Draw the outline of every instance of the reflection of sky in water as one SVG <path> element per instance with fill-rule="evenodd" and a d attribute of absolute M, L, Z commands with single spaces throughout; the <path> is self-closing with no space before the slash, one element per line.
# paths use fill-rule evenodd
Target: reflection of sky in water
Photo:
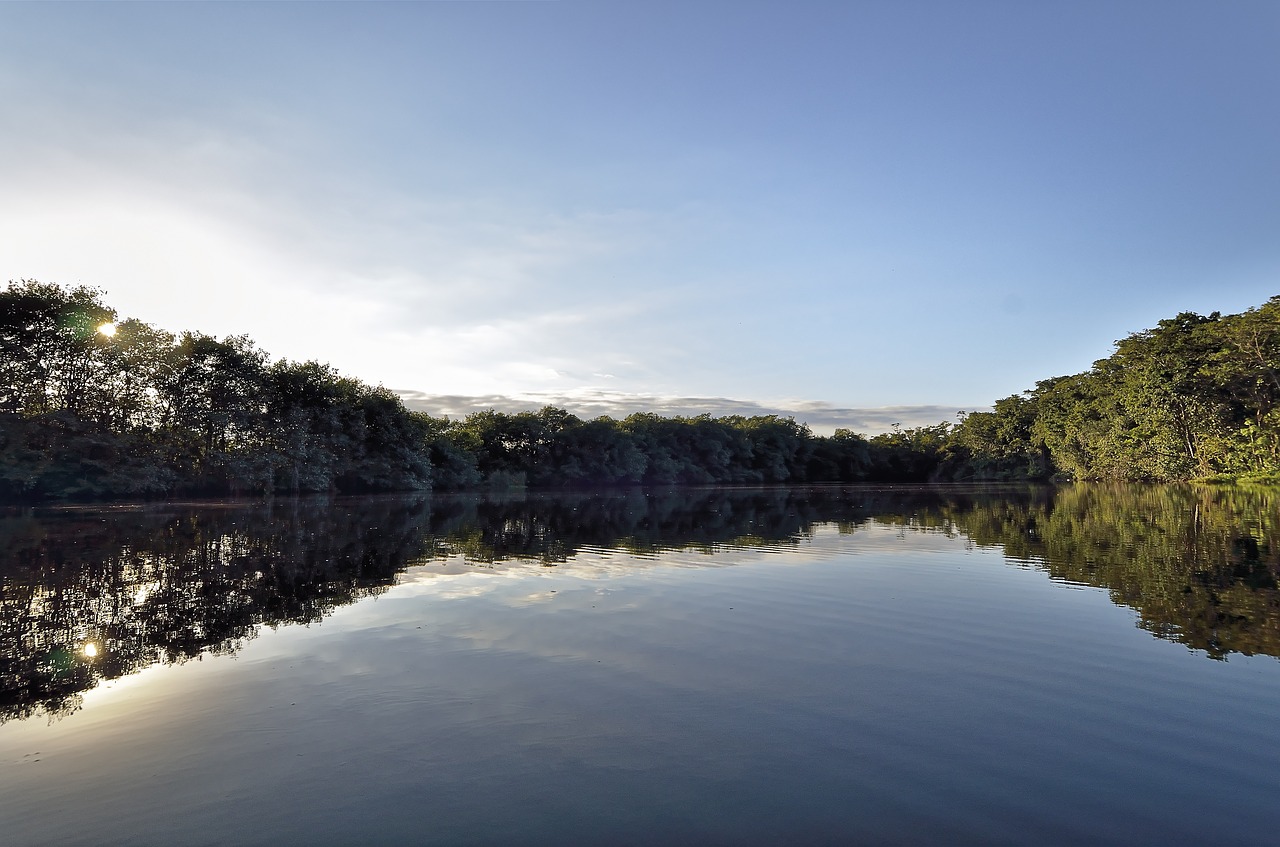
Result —
<path fill-rule="evenodd" d="M 638 574 L 666 569 L 722 567 L 763 562 L 782 564 L 800 564 L 807 561 L 844 556 L 874 554 L 879 557 L 900 554 L 916 555 L 926 552 L 955 552 L 955 537 L 934 529 L 893 527 L 890 533 L 881 525 L 870 533 L 864 525 L 855 531 L 844 530 L 833 524 L 818 524 L 789 543 L 757 542 L 671 549 L 635 554 L 622 550 L 582 545 L 565 561 L 541 568 L 547 573 L 569 574 L 585 579 Z M 536 560 L 514 558 L 496 562 L 477 562 L 460 553 L 410 569 L 398 579 L 400 592 L 405 585 L 419 583 L 434 584 L 449 576 L 472 574 L 507 574 L 521 579 L 534 578 L 530 572 L 541 567 Z"/>
<path fill-rule="evenodd" d="M 14 843 L 352 843 L 756 843 L 894 840 L 911 843 L 1052 843 L 1263 842 L 1275 831 L 1276 731 L 1268 715 L 1280 689 L 1274 658 L 1212 662 L 1134 628 L 1134 612 L 1111 604 L 1101 590 L 1064 591 L 1035 571 L 1009 567 L 998 552 L 975 548 L 963 538 L 870 525 L 849 536 L 826 525 L 791 548 L 670 551 L 646 558 L 588 551 L 555 568 L 509 562 L 491 570 L 447 562 L 416 565 L 389 592 L 337 609 L 320 624 L 265 630 L 236 654 L 152 668 L 88 692 L 83 711 L 51 725 L 39 719 L 0 726 L 0 814 Z"/>

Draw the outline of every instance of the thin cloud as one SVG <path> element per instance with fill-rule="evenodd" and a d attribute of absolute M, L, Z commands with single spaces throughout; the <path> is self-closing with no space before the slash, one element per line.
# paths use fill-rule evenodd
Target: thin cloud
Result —
<path fill-rule="evenodd" d="M 440 417 L 459 419 L 476 412 L 492 410 L 509 414 L 538 410 L 547 405 L 564 409 L 584 419 L 606 416 L 618 419 L 640 412 L 650 412 L 665 416 L 693 416 L 709 414 L 715 417 L 775 415 L 792 418 L 809 426 L 815 433 L 829 435 L 838 427 L 868 434 L 888 432 L 896 425 L 906 428 L 931 425 L 955 419 L 958 409 L 952 406 L 930 405 L 893 406 L 870 408 L 842 407 L 819 401 L 803 401 L 773 404 L 719 397 L 682 397 L 630 394 L 597 390 L 512 395 L 492 394 L 474 396 L 433 394 L 401 389 L 398 393 L 408 408 Z"/>

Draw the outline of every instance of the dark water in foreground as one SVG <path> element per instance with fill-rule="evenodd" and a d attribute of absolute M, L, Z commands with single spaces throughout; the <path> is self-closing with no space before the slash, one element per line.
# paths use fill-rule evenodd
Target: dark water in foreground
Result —
<path fill-rule="evenodd" d="M 183 505 L 20 511 L 0 514 L 0 842 L 7 844 L 1271 844 L 1280 832 L 1280 496 L 1273 490 L 1082 486 L 1064 489 L 874 488 L 715 490 L 528 497 L 277 501 L 269 506 Z"/>

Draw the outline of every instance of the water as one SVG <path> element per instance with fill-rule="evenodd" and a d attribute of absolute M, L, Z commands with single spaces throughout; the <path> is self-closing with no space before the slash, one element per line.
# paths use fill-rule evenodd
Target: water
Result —
<path fill-rule="evenodd" d="M 1280 514 L 1274 490 L 1080 486 L 1066 489 L 848 488 L 633 492 L 570 496 L 391 498 L 14 511 L 1 518 L 0 833 L 11 844 L 1025 844 L 1274 843 L 1280 782 L 1280 593 Z"/>

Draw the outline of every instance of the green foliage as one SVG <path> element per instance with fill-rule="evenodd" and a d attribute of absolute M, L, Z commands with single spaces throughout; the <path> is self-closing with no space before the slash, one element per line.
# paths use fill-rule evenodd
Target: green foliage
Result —
<path fill-rule="evenodd" d="M 36 415 L 63 409 L 85 418 L 102 415 L 106 401 L 102 376 L 107 358 L 108 341 L 96 331 L 103 324 L 113 321 L 116 314 L 100 302 L 100 292 L 87 287 L 64 288 L 29 280 L 12 283 L 0 294 L 0 410 Z"/>
<path fill-rule="evenodd" d="M 904 429 L 896 423 L 891 432 L 873 436 L 869 442 L 872 452 L 871 478 L 888 481 L 922 481 L 934 476 L 942 462 L 947 448 L 952 427 L 950 423 L 944 422 L 936 425 Z"/>
<path fill-rule="evenodd" d="M 948 479 L 997 480 L 1043 480 L 1050 474 L 1050 462 L 1047 449 L 1034 430 L 1040 404 L 1034 399 L 1024 395 L 1014 395 L 995 402 L 992 412 L 959 413 L 960 422 L 950 431 L 942 475 Z"/>
<path fill-rule="evenodd" d="M 804 478 L 811 481 L 833 481 L 856 482 L 868 479 L 872 464 L 872 447 L 865 437 L 845 428 L 836 429 L 832 437 L 813 439 L 808 452 L 808 459 Z"/>
<path fill-rule="evenodd" d="M 394 393 L 342 377 L 319 363 L 274 363 L 245 336 L 220 339 L 189 331 L 178 338 L 133 319 L 118 321 L 96 290 L 21 281 L 0 293 L 0 499 L 80 498 L 257 492 L 406 490 L 431 485 L 431 459 L 424 421 L 408 412 Z M 98 332 L 107 323 L 114 324 L 114 336 Z"/>
<path fill-rule="evenodd" d="M 30 417 L 0 413 L 0 500 L 26 500 L 56 497 L 91 498 L 126 495 L 144 496 L 162 493 L 170 489 L 177 480 L 176 474 L 164 464 L 155 445 L 137 432 L 114 433 L 104 427 L 63 410 Z"/>
<path fill-rule="evenodd" d="M 192 331 L 176 337 L 134 319 L 119 320 L 96 290 L 23 280 L 0 292 L 0 496 L 9 499 L 288 492 L 359 491 L 484 487 L 704 484 L 959 480 L 1116 479 L 1163 481 L 1216 478 L 1280 478 L 1280 296 L 1236 316 L 1181 314 L 1119 341 L 1113 354 L 1085 373 L 1040 381 L 1032 391 L 998 400 L 990 412 L 960 413 L 960 422 L 894 430 L 868 439 L 845 430 L 820 438 L 789 417 L 664 417 L 645 413 L 586 421 L 555 407 L 508 415 L 490 409 L 453 422 L 407 411 L 395 393 L 346 378 L 320 362 L 272 361 L 245 336 L 219 339 Z M 97 331 L 110 321 L 114 337 Z"/>
<path fill-rule="evenodd" d="M 952 478 L 1038 478 L 1054 474 L 1064 478 L 1169 481 L 1202 478 L 1270 478 L 1280 474 L 1280 297 L 1238 315 L 1183 313 L 1117 342 L 1115 352 L 1085 373 L 1042 381 L 1023 397 L 999 401 L 994 412 L 967 415 L 955 432 Z"/>

